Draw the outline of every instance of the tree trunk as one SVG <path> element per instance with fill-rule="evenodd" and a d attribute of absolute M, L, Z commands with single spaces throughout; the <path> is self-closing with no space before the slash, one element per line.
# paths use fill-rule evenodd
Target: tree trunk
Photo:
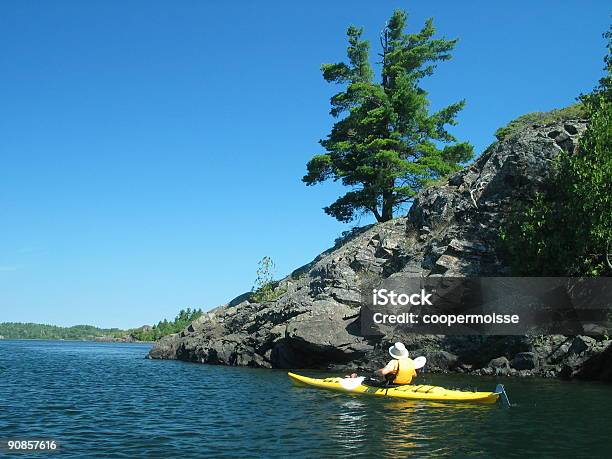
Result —
<path fill-rule="evenodd" d="M 381 216 L 380 222 L 385 222 L 391 220 L 393 217 L 393 191 L 384 191 L 383 194 L 383 200 Z"/>
<path fill-rule="evenodd" d="M 375 207 L 371 207 L 373 208 L 368 208 L 373 214 L 378 222 L 383 222 L 382 217 L 378 211 L 379 210 Z"/>

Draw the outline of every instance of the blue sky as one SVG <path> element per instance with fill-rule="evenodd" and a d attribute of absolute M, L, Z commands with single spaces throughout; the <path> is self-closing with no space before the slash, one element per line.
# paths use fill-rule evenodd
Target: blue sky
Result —
<path fill-rule="evenodd" d="M 41 1 L 3 0 L 0 9 L 0 321 L 30 321 L 69 325 L 88 323 L 100 326 L 133 327 L 171 317 L 182 307 L 212 308 L 251 288 L 259 259 L 268 254 L 276 261 L 277 278 L 312 259 L 349 226 L 335 222 L 320 210 L 337 197 L 340 187 L 332 184 L 307 188 L 301 181 L 308 158 L 322 150 L 316 141 L 326 135 L 333 121 L 327 112 L 334 88 L 321 79 L 319 64 L 345 58 L 344 31 L 349 24 L 363 25 L 374 46 L 381 26 L 396 7 L 409 11 L 409 29 L 419 28 L 426 17 L 433 16 L 440 35 L 461 38 L 452 61 L 442 64 L 427 84 L 434 109 L 465 97 L 467 104 L 453 133 L 472 142 L 480 153 L 493 139 L 494 130 L 520 114 L 566 106 L 581 92 L 590 90 L 602 73 L 604 44 L 601 34 L 608 28 L 611 10 L 607 1 L 425 2 L 310 1 L 306 2 L 100 1 Z"/>

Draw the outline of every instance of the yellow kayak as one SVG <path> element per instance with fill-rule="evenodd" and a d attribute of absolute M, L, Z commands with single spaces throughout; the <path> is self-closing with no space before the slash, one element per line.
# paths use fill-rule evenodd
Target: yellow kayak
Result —
<path fill-rule="evenodd" d="M 406 399 L 444 401 L 469 401 L 493 404 L 499 399 L 500 392 L 481 392 L 450 390 L 439 386 L 423 385 L 405 385 L 388 388 L 383 388 L 373 387 L 362 384 L 364 378 L 348 378 L 332 377 L 320 379 L 303 376 L 289 372 L 288 376 L 295 382 L 318 388 L 356 394 L 383 396 Z"/>

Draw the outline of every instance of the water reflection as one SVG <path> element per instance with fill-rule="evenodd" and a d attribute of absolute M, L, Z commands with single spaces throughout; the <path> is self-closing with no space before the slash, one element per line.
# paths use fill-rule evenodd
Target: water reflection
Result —
<path fill-rule="evenodd" d="M 496 406 L 473 404 L 459 402 L 449 403 L 381 398 L 351 396 L 334 394 L 335 404 L 329 419 L 329 438 L 333 443 L 333 451 L 339 455 L 347 454 L 354 455 L 394 457 L 416 455 L 423 457 L 454 456 L 457 451 L 445 446 L 450 443 L 469 449 L 469 443 L 474 440 L 470 435 L 466 435 L 465 428 L 458 418 L 469 417 L 471 422 L 483 423 L 500 408 Z"/>
<path fill-rule="evenodd" d="M 388 432 L 381 437 L 381 447 L 386 451 L 410 450 L 420 447 L 421 443 L 429 439 L 422 425 L 422 414 L 419 409 L 417 403 L 413 401 L 385 401 L 383 406 L 385 418 L 389 420 L 388 425 Z"/>

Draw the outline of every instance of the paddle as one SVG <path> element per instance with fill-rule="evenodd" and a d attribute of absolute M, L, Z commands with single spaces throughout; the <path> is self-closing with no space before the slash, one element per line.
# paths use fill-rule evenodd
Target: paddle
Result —
<path fill-rule="evenodd" d="M 424 356 L 420 356 L 413 360 L 414 366 L 415 369 L 419 369 L 425 366 L 426 362 L 426 358 Z"/>
<path fill-rule="evenodd" d="M 504 387 L 502 384 L 498 384 L 495 389 L 494 392 L 499 394 L 503 397 L 502 398 L 506 403 L 508 407 L 508 408 L 512 406 L 511 405 L 508 397 Z"/>
<path fill-rule="evenodd" d="M 345 378 L 340 380 L 340 384 L 344 389 L 348 390 L 352 390 L 361 385 L 365 378 L 366 377 L 358 377 L 354 378 Z"/>

